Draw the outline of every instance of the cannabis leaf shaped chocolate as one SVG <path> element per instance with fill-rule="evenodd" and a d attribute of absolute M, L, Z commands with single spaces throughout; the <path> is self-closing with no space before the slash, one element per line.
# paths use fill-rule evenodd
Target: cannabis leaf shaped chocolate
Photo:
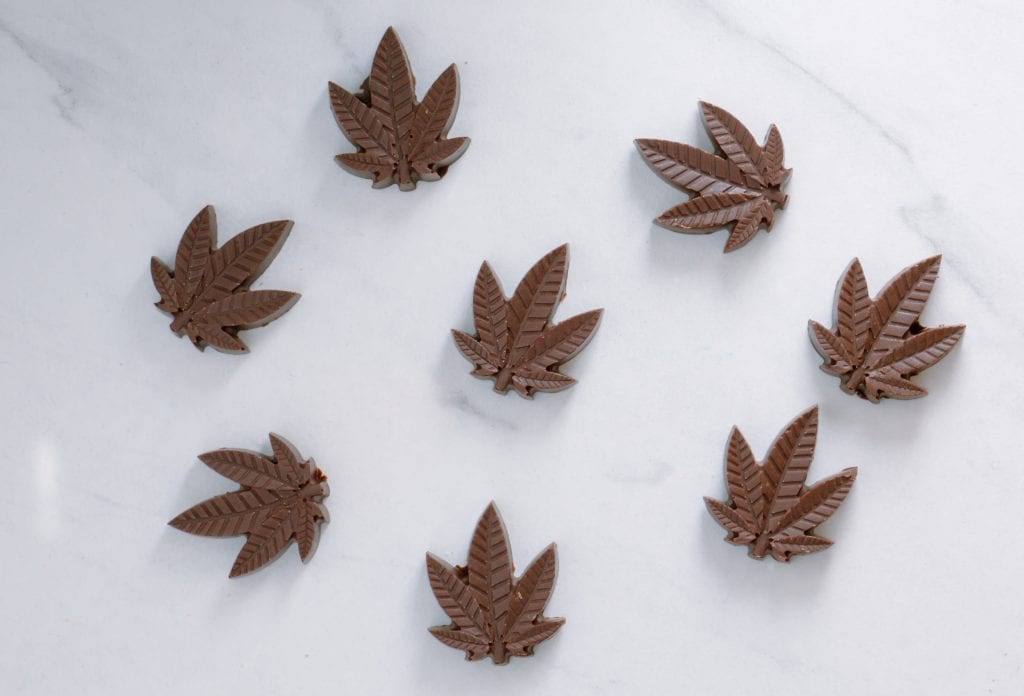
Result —
<path fill-rule="evenodd" d="M 658 139 L 639 139 L 634 142 L 650 167 L 671 185 L 696 195 L 659 216 L 655 221 L 665 228 L 686 233 L 709 233 L 730 223 L 735 223 L 725 246 L 724 252 L 734 251 L 751 240 L 763 222 L 771 229 L 774 221 L 774 207 L 784 208 L 788 198 L 781 190 L 793 171 L 784 167 L 784 148 L 780 132 L 774 124 L 770 126 L 763 145 L 759 145 L 745 126 L 729 112 L 711 104 L 700 102 L 706 128 L 717 146 L 714 154 L 689 145 Z"/>
<path fill-rule="evenodd" d="M 959 341 L 965 330 L 965 325 L 925 328 L 918 322 L 938 275 L 941 256 L 933 256 L 905 269 L 892 279 L 875 299 L 871 300 L 863 271 L 858 259 L 852 260 L 838 286 L 835 298 L 834 329 L 830 330 L 812 320 L 808 322 L 811 342 L 824 360 L 821 370 L 840 377 L 841 388 L 876 403 L 882 398 L 913 399 L 926 395 L 928 391 L 908 379 L 939 362 Z"/>
<path fill-rule="evenodd" d="M 373 180 L 373 188 L 384 188 L 397 181 L 402 191 L 415 190 L 417 180 L 435 181 L 443 177 L 449 166 L 463 154 L 471 141 L 467 137 L 445 138 L 455 119 L 459 98 L 458 72 L 454 63 L 441 74 L 427 92 L 422 103 L 416 101 L 415 83 L 404 48 L 393 28 L 388 28 L 378 46 L 371 72 L 360 93 L 354 94 L 329 81 L 331 105 L 339 127 L 359 152 L 338 155 L 335 160 L 350 173 Z"/>
<path fill-rule="evenodd" d="M 293 223 L 287 220 L 264 223 L 243 231 L 217 249 L 215 212 L 212 206 L 207 206 L 198 213 L 188 226 L 178 246 L 173 272 L 156 257 L 151 258 L 151 276 L 161 299 L 155 306 L 173 316 L 170 329 L 178 335 L 186 334 L 200 351 L 208 345 L 225 352 L 237 353 L 248 352 L 248 348 L 238 337 L 238 331 L 266 325 L 289 310 L 301 296 L 297 293 L 273 290 L 249 290 L 249 286 L 263 273 L 283 246 Z"/>
<path fill-rule="evenodd" d="M 505 664 L 514 656 L 531 656 L 536 645 L 549 638 L 564 624 L 565 619 L 544 617 L 542 613 L 553 590 L 557 569 L 556 548 L 553 542 L 535 558 L 520 578 L 513 578 L 514 569 L 506 529 L 497 509 L 492 501 L 479 520 L 471 542 L 467 567 L 453 567 L 431 553 L 427 554 L 426 563 L 431 588 L 439 604 L 452 621 L 449 625 L 432 627 L 428 630 L 445 645 L 465 651 L 467 660 L 478 660 L 490 655 L 495 664 Z"/>
<path fill-rule="evenodd" d="M 329 522 L 329 516 L 322 500 L 330 494 L 327 478 L 311 459 L 303 460 L 298 451 L 283 438 L 272 433 L 269 435 L 274 457 L 243 449 L 220 449 L 200 455 L 200 459 L 216 472 L 240 484 L 239 490 L 211 498 L 188 509 L 170 521 L 170 525 L 180 530 L 201 536 L 224 537 L 246 534 L 248 538 L 238 555 L 230 572 L 232 578 L 252 572 L 270 563 L 283 552 L 294 537 L 297 542 L 301 559 L 307 561 L 315 551 L 319 536 L 320 525 Z"/>
<path fill-rule="evenodd" d="M 520 283 L 510 301 L 506 298 L 499 282 L 486 260 L 481 266 L 475 284 L 473 305 L 476 336 L 452 329 L 456 345 L 466 358 L 477 366 L 472 375 L 495 378 L 495 391 L 506 393 L 510 385 L 524 397 L 531 397 L 534 391 L 559 391 L 575 383 L 574 378 L 558 373 L 558 367 L 573 357 L 586 345 L 599 323 L 603 310 L 599 309 L 582 313 L 553 326 L 549 326 L 560 300 L 564 298 L 568 266 L 568 245 L 562 245 L 546 255 L 532 267 Z"/>
<path fill-rule="evenodd" d="M 805 484 L 817 437 L 818 409 L 814 407 L 794 419 L 777 437 L 762 466 L 756 462 L 744 437 L 736 426 L 731 432 L 726 457 L 726 481 L 731 500 L 729 504 L 705 497 L 706 506 L 713 517 L 729 534 L 726 539 L 730 543 L 749 546 L 751 557 L 762 559 L 769 550 L 775 560 L 788 561 L 792 555 L 813 553 L 828 548 L 833 542 L 814 534 L 814 529 L 832 515 L 849 493 L 857 474 L 857 468 L 849 468 L 808 488 Z"/>

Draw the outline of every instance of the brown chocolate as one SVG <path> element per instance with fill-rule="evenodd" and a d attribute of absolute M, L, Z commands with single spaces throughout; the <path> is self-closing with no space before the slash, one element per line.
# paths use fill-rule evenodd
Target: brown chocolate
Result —
<path fill-rule="evenodd" d="M 450 65 L 431 86 L 421 104 L 416 100 L 415 83 L 404 48 L 393 28 L 388 28 L 378 46 L 370 75 L 359 93 L 354 94 L 329 81 L 331 105 L 339 126 L 350 142 L 357 147 L 357 153 L 338 154 L 335 159 L 341 167 L 358 176 L 373 179 L 373 188 L 383 188 L 397 182 L 403 192 L 415 189 L 417 181 L 436 181 L 444 176 L 449 166 L 462 156 L 471 141 L 467 137 L 446 138 L 455 118 L 459 99 L 458 73 L 455 64 Z"/>
<path fill-rule="evenodd" d="M 480 518 L 469 547 L 467 567 L 452 566 L 429 552 L 426 558 L 427 570 L 432 591 L 441 607 L 452 621 L 449 625 L 431 627 L 429 632 L 445 645 L 465 651 L 466 660 L 478 660 L 490 655 L 494 664 L 506 664 L 512 656 L 531 656 L 537 644 L 553 636 L 565 622 L 564 618 L 544 617 L 542 613 L 553 590 L 557 572 L 556 546 L 552 543 L 533 560 L 521 577 L 513 578 L 514 568 L 506 530 L 497 508 L 492 501 Z"/>
<path fill-rule="evenodd" d="M 681 190 L 696 194 L 687 201 L 665 212 L 656 219 L 657 224 L 674 231 L 706 234 L 734 222 L 724 252 L 734 251 L 750 241 L 764 222 L 769 232 L 774 222 L 774 208 L 785 208 L 788 196 L 781 192 L 793 171 L 784 167 L 784 150 L 781 134 L 774 124 L 770 126 L 763 145 L 759 145 L 745 126 L 731 114 L 719 107 L 700 101 L 706 129 L 717 146 L 714 154 L 688 145 L 658 139 L 638 139 L 634 142 L 650 167 L 665 180 Z"/>
<path fill-rule="evenodd" d="M 284 438 L 271 433 L 269 437 L 274 455 L 270 457 L 257 452 L 241 449 L 221 449 L 199 455 L 200 459 L 214 471 L 240 484 L 241 489 L 208 499 L 183 512 L 168 523 L 177 529 L 201 536 L 226 537 L 244 534 L 248 536 L 232 567 L 229 577 L 235 577 L 252 572 L 270 563 L 285 551 L 293 538 L 297 543 L 301 559 L 305 562 L 312 557 L 318 543 L 320 526 L 330 520 L 322 500 L 330 494 L 327 478 L 311 459 L 303 460 L 298 451 Z"/>
<path fill-rule="evenodd" d="M 238 331 L 264 326 L 289 310 L 301 296 L 297 293 L 273 290 L 249 290 L 250 285 L 264 272 L 283 246 L 293 223 L 287 220 L 264 223 L 243 231 L 218 249 L 214 208 L 208 205 L 198 213 L 187 228 L 179 244 L 173 271 L 154 256 L 151 260 L 151 276 L 161 299 L 155 306 L 174 316 L 169 328 L 178 335 L 187 334 L 195 346 L 201 350 L 210 345 L 223 352 L 236 353 L 248 352 L 248 348 L 238 337 Z"/>
<path fill-rule="evenodd" d="M 716 521 L 729 532 L 726 541 L 739 545 L 748 545 L 752 558 L 761 559 L 769 552 L 777 561 L 788 561 L 794 555 L 813 553 L 827 549 L 834 542 L 814 534 L 815 528 L 831 516 L 847 496 L 857 476 L 857 468 L 848 468 L 807 488 L 805 482 L 814 453 L 818 424 L 818 409 L 816 405 L 793 420 L 778 436 L 770 448 L 763 464 L 758 464 L 739 429 L 734 427 L 730 435 L 726 458 L 726 483 L 731 500 L 727 504 L 705 496 L 706 506 Z"/>
<path fill-rule="evenodd" d="M 836 288 L 833 329 L 829 330 L 813 320 L 809 320 L 809 333 L 812 344 L 825 361 L 820 368 L 828 374 L 839 376 L 842 390 L 877 403 L 883 398 L 912 399 L 925 396 L 928 391 L 908 379 L 936 364 L 958 343 L 965 330 L 965 325 L 943 326 L 928 329 L 918 322 L 937 277 L 942 256 L 933 256 L 905 269 L 894 277 L 872 302 L 860 261 L 854 258 Z"/>
<path fill-rule="evenodd" d="M 582 313 L 549 327 L 560 300 L 564 298 L 568 264 L 568 245 L 562 245 L 546 255 L 532 267 L 520 283 L 511 299 L 506 299 L 500 284 L 486 260 L 481 266 L 475 284 L 473 303 L 476 332 L 474 336 L 452 329 L 456 345 L 465 357 L 476 366 L 472 375 L 495 379 L 495 390 L 504 394 L 511 386 L 523 397 L 531 397 L 535 391 L 555 392 L 575 384 L 575 379 L 560 373 L 558 368 L 577 354 L 591 338 L 600 321 L 603 310 L 599 309 Z"/>

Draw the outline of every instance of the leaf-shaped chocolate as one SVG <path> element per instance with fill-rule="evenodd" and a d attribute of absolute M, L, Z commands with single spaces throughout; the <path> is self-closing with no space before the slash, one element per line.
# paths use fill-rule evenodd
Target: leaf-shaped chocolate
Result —
<path fill-rule="evenodd" d="M 474 289 L 473 308 L 476 336 L 452 329 L 454 340 L 461 353 L 475 365 L 473 375 L 495 378 L 495 391 L 506 393 L 510 386 L 527 399 L 537 391 L 559 391 L 574 384 L 575 380 L 558 372 L 558 368 L 577 354 L 588 342 L 599 325 L 603 310 L 594 310 L 577 315 L 555 325 L 550 325 L 560 300 L 564 297 L 568 266 L 568 245 L 563 245 L 548 253 L 529 270 L 517 287 L 511 299 L 507 299 L 489 264 L 483 263 L 478 273 Z"/>
<path fill-rule="evenodd" d="M 269 290 L 249 291 L 250 286 L 267 268 L 282 248 L 293 223 L 289 221 L 276 221 L 255 226 L 235 236 L 222 247 L 216 247 L 216 222 L 213 207 L 209 205 L 197 214 L 186 230 L 179 245 L 173 273 L 156 257 L 151 258 L 151 276 L 161 299 L 155 306 L 173 316 L 170 329 L 178 335 L 186 334 L 200 351 L 209 345 L 224 352 L 241 353 L 249 350 L 237 335 L 240 330 L 266 325 L 289 310 L 301 296 L 297 293 Z"/>
<path fill-rule="evenodd" d="M 852 364 L 855 356 L 863 351 L 868 337 L 872 311 L 872 304 L 865 276 L 859 260 L 853 259 L 837 289 L 835 308 L 837 332 L 841 340 L 844 357 Z"/>
<path fill-rule="evenodd" d="M 244 534 L 248 537 L 231 570 L 230 578 L 254 571 L 269 563 L 282 553 L 293 538 L 297 541 L 301 559 L 307 561 L 315 551 L 321 525 L 330 521 L 322 500 L 330 494 L 327 479 L 311 460 L 304 460 L 295 448 L 284 438 L 271 433 L 270 438 L 275 457 L 271 458 L 257 452 L 238 449 L 220 449 L 200 455 L 200 459 L 214 470 L 240 484 L 239 490 L 213 497 L 190 508 L 172 519 L 169 524 L 177 529 L 197 535 L 223 537 Z"/>
<path fill-rule="evenodd" d="M 512 382 L 513 388 L 521 395 L 527 398 L 531 397 L 533 391 L 559 391 L 575 384 L 576 379 L 559 373 L 541 369 L 533 369 L 528 366 L 517 370 L 513 373 Z"/>
<path fill-rule="evenodd" d="M 249 287 L 268 267 L 283 246 L 292 225 L 291 221 L 275 221 L 261 224 L 243 231 L 213 252 L 204 273 L 204 289 L 199 299 L 205 302 L 217 301 L 228 297 L 240 287 Z"/>
<path fill-rule="evenodd" d="M 269 438 L 276 462 L 283 478 L 293 486 L 301 486 L 307 483 L 313 475 L 315 468 L 311 460 L 303 461 L 301 455 L 290 442 L 271 432 Z"/>
<path fill-rule="evenodd" d="M 799 499 L 780 519 L 773 523 L 776 532 L 784 534 L 803 533 L 816 527 L 833 514 L 850 491 L 855 477 L 844 472 L 819 482 L 806 491 Z"/>
<path fill-rule="evenodd" d="M 232 578 L 252 572 L 276 559 L 284 550 L 294 535 L 292 523 L 292 510 L 285 506 L 279 506 L 272 511 L 259 526 L 251 528 L 246 541 L 236 559 L 229 575 Z"/>
<path fill-rule="evenodd" d="M 812 344 L 823 359 L 822 370 L 840 377 L 840 388 L 876 403 L 883 398 L 912 399 L 927 395 L 927 390 L 911 382 L 910 378 L 940 361 L 959 341 L 965 330 L 965 325 L 943 326 L 927 329 L 918 321 L 938 276 L 941 256 L 933 256 L 904 269 L 891 280 L 872 302 L 862 268 L 858 260 L 853 260 L 840 280 L 836 292 L 833 325 L 831 330 L 814 321 L 809 321 L 809 333 Z"/>
<path fill-rule="evenodd" d="M 165 266 L 155 257 L 151 257 L 151 275 L 154 285 L 161 297 L 161 301 L 155 304 L 158 308 L 169 313 L 173 313 L 179 309 L 177 298 L 177 289 L 174 280 Z"/>
<path fill-rule="evenodd" d="M 206 206 L 193 218 L 180 240 L 175 259 L 174 276 L 177 294 L 180 303 L 187 303 L 189 299 L 196 296 L 199 285 L 204 276 L 212 249 L 216 244 L 216 224 L 215 213 L 212 206 Z"/>
<path fill-rule="evenodd" d="M 459 85 L 457 68 L 453 63 L 441 74 L 427 92 L 422 103 L 416 102 L 415 79 L 411 71 L 407 55 L 396 32 L 389 27 L 379 43 L 367 83 L 368 91 L 354 94 L 332 82 L 328 84 L 332 111 L 341 130 L 358 151 L 335 156 L 338 164 L 354 175 L 372 179 L 374 188 L 383 188 L 397 182 L 402 191 L 414 190 L 418 181 L 438 181 L 469 146 L 469 138 L 447 138 L 458 108 Z"/>
<path fill-rule="evenodd" d="M 799 536 L 777 537 L 772 539 L 771 546 L 771 551 L 774 558 L 781 561 L 787 561 L 793 555 L 807 554 L 825 550 L 832 545 L 832 541 L 817 536 L 797 535 Z"/>
<path fill-rule="evenodd" d="M 251 488 L 243 486 L 240 490 L 227 493 L 211 498 L 195 505 L 180 514 L 171 521 L 171 526 L 196 535 L 216 537 L 237 536 L 260 524 L 271 511 L 276 508 L 287 494 L 275 489 Z"/>
<path fill-rule="evenodd" d="M 473 591 L 461 577 L 457 570 L 432 554 L 427 553 L 427 570 L 432 590 L 443 610 L 452 620 L 454 625 L 459 631 L 470 634 L 478 644 L 488 645 L 490 630 L 487 617 L 484 613 Z M 443 627 L 439 627 L 435 630 L 448 631 Z M 485 649 L 479 658 L 486 654 Z"/>
<path fill-rule="evenodd" d="M 792 170 L 784 167 L 784 147 L 780 131 L 773 123 L 769 128 L 760 160 L 760 171 L 769 184 L 781 187 L 790 177 Z"/>
<path fill-rule="evenodd" d="M 536 645 L 552 636 L 564 623 L 564 619 L 544 617 L 542 613 L 552 593 L 557 573 L 556 545 L 551 544 L 531 563 L 521 578 L 516 579 L 506 530 L 493 501 L 481 516 L 471 541 L 467 567 L 453 567 L 428 552 L 426 560 L 431 589 L 441 607 L 452 621 L 450 625 L 431 627 L 429 632 L 443 644 L 465 651 L 468 661 L 490 656 L 495 664 L 506 664 L 512 656 L 529 656 Z"/>
<path fill-rule="evenodd" d="M 224 448 L 199 455 L 201 461 L 218 473 L 246 487 L 276 490 L 288 490 L 296 484 L 278 463 L 256 452 L 245 450 Z"/>
<path fill-rule="evenodd" d="M 718 148 L 715 154 L 688 145 L 657 139 L 638 139 L 634 141 L 640 153 L 651 168 L 672 185 L 695 194 L 691 199 L 667 211 L 655 220 L 659 225 L 675 231 L 694 233 L 708 233 L 727 225 L 734 224 L 724 252 L 734 251 L 750 241 L 763 224 L 770 232 L 774 221 L 774 208 L 785 208 L 788 198 L 781 190 L 793 170 L 784 167 L 784 149 L 780 132 L 771 124 L 763 147 L 758 144 L 745 126 L 730 113 L 715 105 L 700 102 L 706 129 Z"/>
<path fill-rule="evenodd" d="M 749 193 L 743 173 L 736 164 L 724 158 L 688 145 L 657 139 L 639 139 L 634 142 L 650 167 L 664 179 L 679 189 L 703 196 L 726 193 L 732 193 L 745 196 Z"/>
<path fill-rule="evenodd" d="M 745 217 L 750 211 L 759 206 L 761 200 L 744 193 L 722 193 L 705 195 L 693 198 L 665 212 L 659 217 L 659 221 L 670 226 L 678 226 L 710 233 L 716 228 Z"/>
<path fill-rule="evenodd" d="M 532 624 L 514 639 L 506 644 L 508 654 L 516 656 L 529 656 L 533 654 L 533 650 L 536 645 L 553 636 L 564 623 L 564 619 L 549 619 Z"/>
<path fill-rule="evenodd" d="M 368 82 L 371 106 L 380 116 L 385 129 L 400 152 L 411 127 L 415 104 L 414 80 L 404 48 L 393 28 L 389 27 L 379 43 L 374 58 Z"/>
<path fill-rule="evenodd" d="M 508 351 L 509 345 L 508 304 L 501 285 L 486 260 L 479 270 L 474 290 L 473 303 L 474 321 L 480 341 L 497 362 L 504 359 Z"/>
<path fill-rule="evenodd" d="M 794 419 L 775 439 L 763 464 L 757 464 L 741 432 L 734 427 L 729 440 L 726 457 L 726 478 L 730 501 L 723 502 L 707 497 L 703 498 L 710 514 L 729 534 L 725 539 L 732 544 L 749 545 L 751 557 L 762 559 L 769 551 L 776 560 L 788 561 L 791 555 L 810 553 L 828 548 L 833 542 L 814 535 L 815 528 L 831 516 L 849 493 L 857 474 L 857 468 L 849 468 L 808 488 L 805 483 L 816 441 L 818 410 L 815 406 Z"/>
<path fill-rule="evenodd" d="M 223 299 L 206 306 L 197 313 L 195 319 L 197 324 L 210 325 L 214 327 L 231 326 L 241 329 L 252 328 L 265 325 L 288 310 L 296 299 L 294 293 L 269 290 L 262 290 L 235 293 Z"/>
<path fill-rule="evenodd" d="M 549 545 L 529 566 L 517 584 L 509 605 L 504 632 L 508 641 L 517 641 L 531 627 L 546 605 L 554 586 L 557 569 L 555 545 Z"/>
<path fill-rule="evenodd" d="M 761 470 L 757 463 L 747 442 L 739 429 L 734 427 L 730 435 L 726 458 L 726 471 L 727 485 L 736 512 L 740 517 L 746 529 L 753 530 L 764 524 L 765 515 L 765 500 Z"/>
<path fill-rule="evenodd" d="M 595 329 L 601 318 L 602 310 L 593 310 L 575 316 L 548 328 L 538 335 L 521 356 L 521 362 L 534 367 L 545 368 L 568 361 L 580 351 Z"/>
<path fill-rule="evenodd" d="M 471 544 L 467 566 L 469 585 L 482 609 L 488 630 L 500 632 L 504 626 L 512 585 L 511 555 L 506 530 L 496 508 L 492 503 L 485 511 L 478 522 Z"/>
<path fill-rule="evenodd" d="M 761 187 L 765 185 L 757 165 L 761 163 L 763 156 L 763 151 L 747 128 L 731 114 L 717 106 L 704 102 L 700 102 L 704 122 L 709 133 L 718 146 L 730 160 L 734 162 L 744 174 L 748 181 Z"/>
<path fill-rule="evenodd" d="M 705 502 L 710 513 L 721 526 L 732 534 L 727 540 L 731 543 L 744 545 L 750 543 L 757 537 L 756 528 L 749 521 L 745 519 L 733 508 L 716 500 L 705 498 Z"/>
<path fill-rule="evenodd" d="M 767 504 L 767 529 L 774 531 L 780 518 L 795 505 L 802 493 L 809 468 L 813 458 L 818 426 L 818 408 L 814 407 L 794 419 L 776 438 L 769 450 L 762 468 L 762 485 Z"/>

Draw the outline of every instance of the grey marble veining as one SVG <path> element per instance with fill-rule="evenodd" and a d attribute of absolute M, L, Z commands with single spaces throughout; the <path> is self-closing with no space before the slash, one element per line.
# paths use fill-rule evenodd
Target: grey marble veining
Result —
<path fill-rule="evenodd" d="M 614 694 L 641 693 L 1020 694 L 1024 685 L 1023 563 L 1016 547 L 1024 480 L 1014 437 L 1024 408 L 1024 296 L 1019 278 L 1024 258 L 1016 186 L 1024 177 L 1021 9 L 1009 1 L 821 4 L 805 2 L 486 3 L 203 2 L 0 0 L 0 152 L 3 157 L 0 340 L 4 566 L 0 571 L 0 693 L 92 693 Z M 916 379 L 932 393 L 922 401 L 874 405 L 843 395 L 806 340 L 807 319 L 829 322 L 835 283 L 851 258 L 860 257 L 873 293 L 902 268 L 937 252 L 945 258 L 923 320 L 928 325 L 967 323 L 966 338 L 945 360 Z M 422 556 L 429 549 L 455 563 L 464 557 L 473 522 L 492 498 L 512 529 L 515 559 L 557 540 L 561 573 L 548 609 L 568 624 L 533 657 L 502 668 L 465 662 L 426 633 L 444 619 L 428 588 Z M 441 183 L 380 191 L 336 167 L 334 154 L 351 151 L 328 110 L 327 80 L 355 89 L 367 74 L 379 36 L 392 23 L 402 35 L 422 92 L 449 63 L 458 64 L 463 95 L 453 132 L 473 142 Z M 290 438 L 331 477 L 330 517 L 314 560 L 302 568 L 294 551 L 254 576 L 228 582 L 224 570 L 242 541 L 190 538 L 164 524 L 186 505 L 230 486 L 195 458 L 218 446 L 261 448 L 271 429 Z M 261 220 L 295 219 L 291 238 L 256 287 L 287 288 L 304 296 L 286 316 L 246 336 L 251 355 L 201 354 L 169 332 L 149 279 L 149 256 L 171 259 L 187 221 L 207 202 L 216 205 L 221 240 Z M 858 465 L 854 492 L 820 532 L 837 543 L 828 552 L 781 566 L 726 544 L 700 497 L 725 498 L 722 461 L 730 427 L 739 425 L 759 457 L 786 421 L 816 402 L 822 410 L 812 481 Z M 495 394 L 451 345 L 450 328 L 470 329 L 473 279 L 486 257 L 509 288 L 543 252 L 570 242 L 569 292 L 558 317 L 604 306 L 603 323 L 587 350 L 565 367 L 578 386 L 531 401 Z M 760 136 L 776 122 L 794 174 L 773 231 L 724 256 L 724 233 L 680 236 L 650 222 L 684 198 L 644 167 L 631 140 L 652 136 L 709 147 L 696 110 L 699 98 L 722 105 Z"/>

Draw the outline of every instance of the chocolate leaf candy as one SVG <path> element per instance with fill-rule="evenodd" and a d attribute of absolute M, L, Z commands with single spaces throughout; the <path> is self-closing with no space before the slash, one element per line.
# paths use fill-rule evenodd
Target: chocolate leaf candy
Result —
<path fill-rule="evenodd" d="M 339 126 L 350 142 L 357 147 L 357 152 L 336 155 L 336 162 L 354 175 L 372 179 L 374 188 L 383 188 L 397 182 L 403 192 L 415 189 L 417 180 L 435 181 L 443 177 L 447 170 L 467 149 L 470 139 L 465 137 L 446 138 L 455 118 L 459 99 L 458 73 L 455 64 L 450 65 L 430 87 L 421 103 L 416 100 L 415 83 L 404 48 L 393 28 L 388 28 L 378 46 L 370 75 L 361 92 L 354 94 L 329 81 L 331 106 Z"/>
<path fill-rule="evenodd" d="M 218 473 L 240 484 L 241 489 L 208 499 L 183 512 L 168 523 L 177 529 L 201 536 L 225 537 L 246 534 L 247 538 L 234 563 L 229 576 L 233 578 L 256 570 L 268 564 L 284 552 L 292 539 L 296 541 L 301 559 L 306 562 L 315 553 L 321 525 L 330 520 L 322 500 L 330 494 L 327 478 L 311 459 L 304 460 L 296 449 L 282 437 L 271 433 L 269 437 L 274 455 L 269 457 L 260 453 L 242 449 L 220 449 L 198 456 L 204 463 Z"/>
<path fill-rule="evenodd" d="M 479 520 L 470 545 L 467 566 L 452 566 L 429 552 L 425 558 L 431 588 L 439 604 L 452 621 L 449 625 L 431 627 L 429 632 L 445 645 L 465 651 L 466 660 L 478 660 L 490 655 L 494 664 L 506 664 L 512 656 L 531 656 L 536 645 L 553 636 L 566 620 L 541 615 L 553 591 L 557 570 L 556 546 L 552 543 L 533 560 L 521 577 L 513 577 L 514 568 L 506 528 L 493 501 Z"/>
<path fill-rule="evenodd" d="M 215 212 L 212 206 L 207 206 L 198 213 L 187 228 L 179 244 L 173 271 L 155 256 L 151 260 L 151 276 L 161 299 L 155 306 L 174 316 L 169 328 L 178 335 L 187 334 L 195 346 L 201 350 L 210 345 L 223 352 L 236 353 L 248 352 L 248 348 L 237 335 L 239 331 L 265 325 L 287 312 L 301 296 L 297 293 L 273 290 L 249 290 L 250 286 L 267 268 L 283 246 L 293 223 L 287 220 L 264 223 L 243 231 L 217 249 Z"/>
<path fill-rule="evenodd" d="M 495 390 L 503 394 L 511 387 L 524 397 L 531 397 L 535 391 L 559 391 L 573 385 L 576 380 L 559 372 L 559 366 L 573 357 L 587 344 L 599 324 L 603 310 L 599 309 L 582 313 L 557 324 L 549 325 L 560 301 L 564 298 L 568 264 L 568 245 L 562 245 L 546 255 L 532 267 L 517 287 L 511 299 L 506 299 L 500 284 L 486 260 L 481 266 L 475 284 L 473 305 L 476 335 L 452 329 L 452 333 L 457 347 L 476 367 L 472 375 L 495 379 Z"/>
<path fill-rule="evenodd" d="M 727 504 L 705 496 L 705 504 L 715 521 L 729 532 L 726 541 L 739 545 L 748 545 L 752 558 L 761 559 L 769 552 L 777 561 L 788 561 L 794 555 L 813 553 L 827 549 L 834 542 L 814 534 L 815 528 L 831 516 L 847 496 L 857 476 L 857 468 L 848 468 L 807 488 L 805 482 L 814 452 L 818 423 L 818 409 L 816 405 L 792 421 L 778 436 L 770 448 L 763 464 L 758 464 L 741 432 L 735 426 L 730 435 L 726 457 L 726 484 L 731 499 Z"/>
<path fill-rule="evenodd" d="M 937 277 L 942 256 L 933 256 L 904 269 L 891 280 L 873 301 L 869 295 L 866 280 L 859 260 L 855 258 L 848 267 L 836 290 L 833 329 L 829 330 L 815 321 L 809 320 L 809 333 L 812 344 L 824 360 L 821 369 L 829 374 L 839 376 L 841 389 L 876 403 L 882 398 L 911 399 L 926 396 L 927 390 L 910 381 L 911 377 L 939 362 L 960 340 L 966 327 L 961 325 L 926 328 L 918 322 Z"/>
<path fill-rule="evenodd" d="M 770 126 L 763 145 L 759 145 L 745 126 L 730 113 L 709 103 L 700 102 L 705 126 L 717 149 L 711 153 L 689 145 L 659 139 L 638 139 L 634 142 L 647 163 L 658 175 L 677 188 L 695 194 L 689 200 L 665 212 L 656 219 L 656 223 L 668 229 L 690 233 L 707 233 L 733 223 L 724 251 L 731 252 L 750 242 L 763 222 L 770 231 L 774 221 L 774 208 L 784 208 L 789 197 L 781 192 L 793 171 L 784 167 L 784 150 L 781 134 L 774 124 Z"/>

